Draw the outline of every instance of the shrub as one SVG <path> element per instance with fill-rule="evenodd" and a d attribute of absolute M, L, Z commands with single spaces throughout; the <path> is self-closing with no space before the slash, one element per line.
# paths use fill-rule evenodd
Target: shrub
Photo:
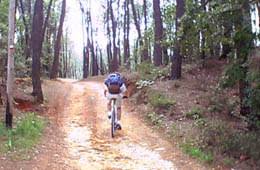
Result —
<path fill-rule="evenodd" d="M 42 117 L 38 116 L 33 113 L 29 113 L 16 120 L 16 122 L 11 130 L 7 130 L 2 122 L 0 124 L 0 134 L 1 132 L 0 139 L 0 151 L 7 152 L 5 151 L 10 151 L 15 150 L 13 151 L 17 154 L 14 156 L 23 155 L 21 156 L 26 156 L 27 152 L 39 141 L 39 138 L 43 131 L 44 126 L 46 125 L 46 121 L 44 121 Z"/>
<path fill-rule="evenodd" d="M 143 62 L 137 65 L 137 72 L 141 79 L 144 80 L 154 80 L 159 79 L 161 80 L 169 77 L 170 69 L 169 67 L 155 67 L 152 63 L 148 62 Z"/>
<path fill-rule="evenodd" d="M 154 112 L 152 112 L 148 114 L 148 117 L 152 124 L 155 125 L 156 128 L 159 129 L 163 127 L 164 127 L 164 123 L 166 118 L 163 114 L 158 114 Z"/>
<path fill-rule="evenodd" d="M 195 158 L 197 158 L 206 163 L 212 163 L 214 159 L 213 158 L 212 154 L 210 153 L 206 153 L 202 151 L 201 150 L 199 147 L 188 145 L 190 144 L 185 143 L 181 143 L 180 145 L 181 149 L 189 155 Z"/>
<path fill-rule="evenodd" d="M 137 89 L 142 89 L 144 87 L 148 87 L 154 84 L 154 81 L 150 80 L 141 80 L 137 82 L 136 83 Z"/>
<path fill-rule="evenodd" d="M 200 108 L 192 108 L 192 110 L 189 110 L 189 111 L 185 113 L 185 116 L 188 118 L 199 119 L 201 115 L 201 113 Z"/>
<path fill-rule="evenodd" d="M 148 79 L 153 79 L 152 71 L 154 67 L 152 63 L 148 62 L 143 62 L 137 65 L 137 72 L 141 79 L 145 80 Z"/>
<path fill-rule="evenodd" d="M 259 164 L 260 156 L 260 152 L 259 148 L 260 144 L 259 132 L 255 132 L 236 130 L 231 127 L 227 127 L 224 123 L 220 121 L 216 123 L 211 123 L 208 121 L 200 121 L 200 119 L 194 121 L 193 125 L 197 126 L 199 131 L 197 132 L 195 144 L 201 148 L 213 150 L 215 152 L 219 152 L 222 154 L 226 154 L 233 158 L 238 159 L 242 154 L 253 160 L 254 162 Z"/>
<path fill-rule="evenodd" d="M 167 98 L 164 96 L 164 92 L 161 90 L 157 90 L 151 89 L 149 90 L 148 91 L 148 98 L 149 102 L 153 107 L 163 109 L 167 109 L 172 105 L 173 105 L 175 101 L 173 97 L 169 98 Z"/>

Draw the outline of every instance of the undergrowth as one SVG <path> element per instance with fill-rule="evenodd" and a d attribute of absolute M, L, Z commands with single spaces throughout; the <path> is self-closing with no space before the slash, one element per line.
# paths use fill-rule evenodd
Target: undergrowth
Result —
<path fill-rule="evenodd" d="M 260 143 L 259 132 L 254 132 L 238 130 L 227 126 L 224 122 L 220 121 L 213 123 L 207 120 L 203 119 L 204 120 L 198 119 L 193 122 L 193 126 L 196 126 L 199 130 L 199 132 L 195 138 L 194 143 L 198 146 L 203 149 L 209 150 L 216 153 L 216 152 L 227 155 L 232 158 L 236 159 L 240 159 L 241 156 L 243 156 L 254 161 L 254 163 L 260 165 L 260 153 L 259 149 Z"/>
<path fill-rule="evenodd" d="M 210 153 L 206 153 L 202 151 L 199 147 L 195 146 L 191 146 L 190 144 L 184 143 L 180 143 L 179 145 L 182 150 L 186 153 L 192 157 L 199 159 L 203 162 L 208 163 L 212 163 L 214 159 L 212 154 Z"/>
<path fill-rule="evenodd" d="M 169 77 L 170 69 L 169 67 L 155 67 L 152 63 L 148 62 L 143 62 L 137 65 L 137 72 L 140 79 L 145 80 L 154 80 L 159 79 L 161 80 Z"/>
<path fill-rule="evenodd" d="M 167 109 L 173 106 L 173 105 L 175 101 L 173 97 L 167 98 L 164 93 L 165 92 L 161 90 L 149 89 L 147 94 L 149 103 L 155 108 L 163 109 Z"/>
<path fill-rule="evenodd" d="M 138 67 L 137 73 L 140 79 L 154 82 L 156 84 L 151 86 L 148 82 L 142 82 L 142 88 L 138 89 L 137 94 L 132 97 L 131 101 L 139 101 L 138 104 L 147 104 L 149 109 L 145 113 L 150 123 L 156 128 L 164 129 L 166 136 L 173 140 L 174 143 L 177 143 L 184 152 L 193 157 L 199 159 L 203 162 L 210 163 L 217 161 L 227 166 L 232 166 L 235 162 L 240 161 L 256 168 L 260 168 L 260 152 L 259 148 L 260 144 L 260 131 L 247 131 L 244 125 L 247 122 L 238 114 L 239 104 L 239 99 L 236 95 L 228 96 L 228 90 L 223 89 L 218 85 L 213 87 L 210 83 L 199 91 L 198 95 L 191 96 L 190 100 L 194 100 L 196 104 L 193 108 L 189 107 L 178 112 L 179 115 L 176 115 L 175 120 L 171 118 L 172 115 L 167 113 L 175 113 L 174 103 L 175 105 L 174 94 L 167 94 L 162 90 L 155 89 L 157 80 L 161 81 L 159 74 L 154 67 L 154 66 L 148 63 L 141 63 Z M 179 80 L 177 83 L 173 83 L 174 89 L 181 87 Z M 240 125 L 241 129 L 231 124 Z M 167 74 L 163 73 L 164 74 L 163 78 L 167 77 Z M 208 80 L 204 80 L 200 83 L 203 83 Z M 221 154 L 220 160 L 217 160 Z"/>
<path fill-rule="evenodd" d="M 12 129 L 6 129 L 5 125 L 1 122 L 0 123 L 0 151 L 5 153 L 9 153 L 11 157 L 19 158 L 23 159 L 28 158 L 28 155 L 27 155 L 32 148 L 38 142 L 40 137 L 47 122 L 41 117 L 32 113 L 27 113 L 23 116 L 15 119 L 14 126 Z"/>

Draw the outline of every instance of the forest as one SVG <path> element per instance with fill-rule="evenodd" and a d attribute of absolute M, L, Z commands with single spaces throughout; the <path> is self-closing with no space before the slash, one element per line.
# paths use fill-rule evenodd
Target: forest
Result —
<path fill-rule="evenodd" d="M 211 68 L 212 73 L 218 73 L 219 77 L 216 84 L 211 87 L 211 91 L 218 90 L 215 95 L 236 90 L 238 100 L 233 102 L 234 112 L 230 111 L 231 116 L 235 117 L 244 123 L 247 130 L 243 134 L 240 139 L 244 141 L 248 136 L 251 147 L 237 144 L 227 146 L 236 146 L 241 153 L 238 157 L 231 148 L 218 151 L 239 160 L 241 155 L 251 160 L 253 165 L 259 168 L 260 152 L 253 152 L 259 148 L 260 112 L 260 55 L 259 48 L 260 0 L 116 0 L 101 0 L 97 1 L 85 0 L 75 0 L 81 13 L 82 41 L 82 57 L 75 53 L 71 34 L 64 26 L 67 17 L 68 1 L 64 0 L 15 0 L 14 19 L 14 78 L 32 78 L 32 94 L 38 103 L 42 103 L 44 99 L 41 80 L 46 79 L 54 80 L 58 78 L 71 79 L 86 79 L 97 76 L 104 75 L 118 71 L 129 75 L 133 73 L 139 74 L 138 79 L 132 80 L 139 90 L 146 86 L 152 86 L 153 82 L 170 81 L 175 86 L 182 86 L 183 76 L 187 71 L 186 66 L 191 65 L 200 70 Z M 10 0 L 0 0 L 0 81 L 1 89 L 6 89 L 0 91 L 0 105 L 7 103 L 2 98 L 6 97 L 5 91 L 8 87 L 8 53 L 9 13 Z M 150 90 L 145 90 L 139 93 L 144 93 L 152 105 L 160 105 L 159 110 L 164 107 L 168 108 L 171 104 L 168 100 L 163 103 L 154 103 L 155 98 L 160 98 L 160 94 Z M 187 117 L 199 116 L 202 111 L 194 109 L 186 113 Z M 210 143 L 206 148 L 202 143 L 194 142 L 202 149 L 208 150 Z M 103 25 L 99 25 L 95 20 L 98 13 Z M 99 3 L 100 11 L 93 11 L 92 7 Z M 158 126 L 158 120 L 156 116 L 150 114 L 149 117 L 155 120 Z M 201 83 L 208 83 L 209 79 L 205 78 Z M 236 136 L 238 133 L 233 133 L 229 136 Z M 195 76 L 201 76 L 199 71 Z"/>

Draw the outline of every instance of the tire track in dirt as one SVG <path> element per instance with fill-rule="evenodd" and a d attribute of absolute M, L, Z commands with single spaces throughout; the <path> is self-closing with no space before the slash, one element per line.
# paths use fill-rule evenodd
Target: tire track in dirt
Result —
<path fill-rule="evenodd" d="M 92 81 L 82 81 L 80 82 L 73 83 L 73 87 L 70 91 L 71 93 L 70 98 L 64 108 L 63 117 L 60 121 L 61 127 L 65 133 L 66 137 L 65 139 L 68 144 L 68 150 L 69 156 L 65 161 L 75 169 L 142 169 L 152 170 L 153 169 L 172 169 L 209 169 L 209 167 L 205 167 L 197 162 L 185 157 L 181 152 L 173 148 L 167 141 L 161 139 L 160 135 L 155 132 L 145 125 L 136 117 L 135 113 L 131 113 L 129 109 L 126 106 L 127 102 L 123 106 L 122 123 L 123 131 L 116 131 L 116 135 L 115 138 L 111 138 L 109 121 L 106 114 L 106 100 L 103 95 L 103 83 Z"/>
<path fill-rule="evenodd" d="M 46 115 L 50 122 L 46 129 L 40 144 L 35 148 L 34 155 L 31 160 L 23 160 L 19 161 L 5 160 L 3 165 L 0 164 L 0 169 L 3 168 L 9 170 L 23 169 L 44 170 L 48 169 L 57 170 L 160 170 L 197 170 L 220 169 L 218 168 L 212 168 L 197 161 L 189 158 L 182 153 L 178 148 L 174 147 L 157 132 L 150 127 L 144 124 L 137 112 L 133 111 L 132 106 L 127 100 L 123 102 L 122 115 L 122 131 L 116 131 L 115 138 L 112 138 L 110 132 L 110 123 L 107 118 L 106 109 L 106 100 L 103 94 L 103 83 L 104 77 L 98 77 L 97 79 L 93 79 L 75 82 L 67 80 L 49 81 L 45 91 L 47 95 L 50 107 Z"/>

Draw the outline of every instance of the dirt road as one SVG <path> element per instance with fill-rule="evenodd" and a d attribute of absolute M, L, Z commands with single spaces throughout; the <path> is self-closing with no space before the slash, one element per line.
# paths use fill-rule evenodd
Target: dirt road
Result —
<path fill-rule="evenodd" d="M 5 169 L 51 169 L 100 170 L 104 169 L 109 170 L 155 170 L 159 169 L 164 170 L 172 170 L 179 169 L 192 170 L 213 169 L 208 166 L 200 164 L 196 161 L 189 158 L 181 153 L 178 148 L 173 147 L 170 143 L 163 139 L 160 134 L 144 124 L 139 118 L 138 113 L 131 110 L 132 107 L 126 99 L 123 104 L 122 124 L 122 131 L 116 131 L 115 138 L 111 138 L 109 122 L 106 113 L 106 100 L 103 95 L 103 79 L 101 78 L 98 80 L 92 80 L 76 82 L 63 80 L 57 85 L 45 90 L 46 93 L 49 93 L 48 99 L 53 105 L 48 114 L 51 123 L 48 127 L 47 132 L 41 143 L 36 149 L 33 159 L 14 163 L 13 161 L 6 161 L 6 165 L 1 165 L 0 168 Z"/>

